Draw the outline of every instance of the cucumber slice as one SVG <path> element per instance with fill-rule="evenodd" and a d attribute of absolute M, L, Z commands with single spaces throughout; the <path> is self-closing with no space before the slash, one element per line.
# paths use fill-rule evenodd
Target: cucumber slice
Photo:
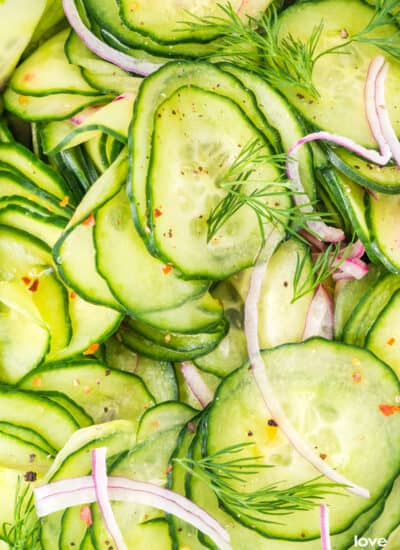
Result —
<path fill-rule="evenodd" d="M 85 361 L 75 361 L 68 363 L 60 363 L 50 364 L 40 368 L 20 382 L 21 388 L 33 391 L 59 391 L 62 387 L 62 392 L 79 406 L 97 423 L 108 422 L 115 419 L 125 419 L 136 425 L 144 411 L 153 404 L 153 400 L 147 389 L 139 377 L 133 374 L 112 369 L 95 361 L 89 360 Z"/>
<path fill-rule="evenodd" d="M 106 341 L 106 362 L 110 367 L 135 374 L 142 379 L 157 404 L 166 401 L 173 401 L 178 399 L 178 393 L 177 382 L 174 369 L 170 363 L 158 361 L 137 355 L 127 348 L 114 337 Z"/>
<path fill-rule="evenodd" d="M 0 466 L 22 472 L 33 471 L 40 477 L 44 475 L 52 463 L 52 458 L 48 451 L 36 445 L 18 437 L 7 434 L 0 431 Z M 34 457 L 32 462 L 33 455 Z"/>
<path fill-rule="evenodd" d="M 274 391 L 291 423 L 302 436 L 316 451 L 324 454 L 328 463 L 353 481 L 371 490 L 370 500 L 348 495 L 344 496 L 337 495 L 327 496 L 325 500 L 330 506 L 332 535 L 348 529 L 359 515 L 372 507 L 389 489 L 399 471 L 400 417 L 395 415 L 388 417 L 383 415 L 379 408 L 380 403 L 392 403 L 400 388 L 399 381 L 392 371 L 374 356 L 361 349 L 318 339 L 313 339 L 301 344 L 285 345 L 262 354 Z M 207 441 L 207 452 L 212 453 L 234 444 L 249 440 L 249 430 L 255 447 L 243 452 L 243 456 L 261 455 L 273 467 L 246 477 L 246 486 L 240 485 L 240 490 L 249 491 L 259 489 L 268 484 L 285 482 L 285 487 L 316 478 L 314 468 L 298 454 L 277 427 L 267 425 L 267 410 L 251 373 L 246 365 L 226 379 L 221 385 L 209 413 Z M 236 520 L 268 536 L 290 540 L 307 540 L 319 537 L 319 513 L 315 510 L 296 512 L 286 519 L 281 516 L 279 525 L 268 522 L 263 515 L 249 520 L 244 513 Z M 355 383 L 353 378 L 354 371 L 361 375 L 361 383 Z M 368 460 L 365 460 L 365 449 L 369 449 Z M 230 510 L 229 504 L 225 502 L 225 509 Z"/>
<path fill-rule="evenodd" d="M 148 223 L 148 216 L 147 177 L 149 168 L 153 134 L 155 122 L 154 115 L 164 100 L 183 86 L 198 86 L 231 99 L 238 104 L 260 132 L 265 134 L 276 150 L 281 150 L 278 137 L 258 108 L 253 94 L 248 93 L 240 82 L 231 75 L 220 70 L 215 66 L 207 63 L 180 63 L 176 62 L 167 64 L 144 81 L 140 89 L 135 105 L 134 116 L 131 127 L 130 146 L 130 171 L 128 175 L 128 192 L 132 205 L 135 223 L 139 232 L 150 248 L 154 248 L 150 241 L 151 237 L 146 230 Z"/>
<path fill-rule="evenodd" d="M 350 317 L 343 330 L 344 338 L 345 342 L 361 346 L 365 346 L 365 341 L 369 332 L 380 314 L 389 302 L 393 295 L 400 287 L 400 277 L 392 274 L 388 274 L 376 282 L 368 292 L 364 295 Z"/>
<path fill-rule="evenodd" d="M 284 94 L 311 124 L 332 133 L 346 136 L 367 147 L 376 148 L 376 143 L 370 131 L 364 109 L 364 85 L 370 61 L 378 55 L 385 55 L 383 51 L 365 42 L 357 42 L 346 48 L 347 55 L 325 55 L 318 60 L 313 71 L 313 81 L 319 93 L 319 98 L 310 97 L 304 90 L 297 87 L 285 87 Z M 305 2 L 297 3 L 284 11 L 280 17 L 280 34 L 281 38 L 291 35 L 296 39 L 306 42 L 313 30 L 322 22 L 324 27 L 314 55 L 343 43 L 341 32 L 344 28 L 350 37 L 365 28 L 374 14 L 374 10 L 359 0 L 322 0 L 315 2 Z M 400 120 L 396 113 L 400 109 L 399 98 L 400 64 L 392 57 L 387 57 L 390 68 L 386 82 L 386 97 L 388 111 L 396 133 L 400 135 Z M 381 38 L 393 35 L 398 31 L 395 25 L 389 24 L 372 31 L 371 35 Z"/>
<path fill-rule="evenodd" d="M 120 16 L 127 27 L 145 36 L 149 36 L 154 40 L 162 43 L 171 44 L 188 41 L 197 42 L 208 42 L 218 36 L 218 31 L 194 31 L 178 23 L 190 19 L 188 13 L 193 12 L 197 17 L 208 16 L 225 17 L 219 6 L 214 1 L 208 0 L 195 6 L 188 0 L 177 3 L 172 0 L 163 1 L 157 0 L 151 0 L 144 5 L 139 3 L 133 7 L 129 0 L 120 0 Z M 270 4 L 272 0 L 249 0 L 244 7 L 240 0 L 233 0 L 231 4 L 234 11 L 245 20 L 247 16 L 257 17 L 262 14 Z"/>
<path fill-rule="evenodd" d="M 336 340 L 342 339 L 344 335 L 344 328 L 347 322 L 360 301 L 368 291 L 378 280 L 384 273 L 383 267 L 370 264 L 368 273 L 362 279 L 358 280 L 353 279 L 342 281 L 339 285 L 337 282 L 335 289 L 335 316 L 334 327 Z"/>
<path fill-rule="evenodd" d="M 400 345 L 400 334 L 399 330 L 400 324 L 400 290 L 396 290 L 388 302 L 383 308 L 367 335 L 365 344 L 367 348 L 383 361 L 393 368 L 393 369 L 400 379 L 400 357 L 399 353 Z"/>
<path fill-rule="evenodd" d="M 57 242 L 66 224 L 65 218 L 53 216 L 52 218 L 28 211 L 18 206 L 10 206 L 0 209 L 0 224 L 16 228 L 26 232 L 39 239 L 51 247 Z"/>
<path fill-rule="evenodd" d="M 347 150 L 338 148 L 327 148 L 329 158 L 331 162 L 338 170 L 358 184 L 369 189 L 382 193 L 397 194 L 400 190 L 400 174 L 397 166 L 390 164 L 385 166 L 381 166 L 371 163 L 361 158 Z"/>
<path fill-rule="evenodd" d="M 122 314 L 110 308 L 89 303 L 81 298 L 76 294 L 70 294 L 68 304 L 69 316 L 71 321 L 72 331 L 72 336 L 67 346 L 61 349 L 55 350 L 50 352 L 47 357 L 47 361 L 59 361 L 73 358 L 82 353 L 87 354 L 93 353 L 89 349 L 95 345 L 97 351 L 98 346 L 112 334 L 117 328 L 122 319 Z"/>
<path fill-rule="evenodd" d="M 321 544 L 320 538 L 308 541 L 296 541 L 274 538 L 269 538 L 235 521 L 222 507 L 212 490 L 196 477 L 191 475 L 186 484 L 187 496 L 207 511 L 228 530 L 233 548 L 243 549 L 257 548 L 257 550 L 320 550 Z M 382 498 L 369 510 L 359 516 L 348 530 L 330 537 L 332 546 L 336 550 L 348 550 L 350 545 L 354 542 L 355 535 L 361 534 L 381 512 L 384 504 Z M 200 432 L 190 450 L 189 455 L 195 458 L 202 458 Z M 198 538 L 210 549 L 209 541 L 200 533 Z M 197 546 L 193 547 L 197 550 Z"/>
<path fill-rule="evenodd" d="M 47 441 L 52 448 L 59 450 L 79 427 L 70 414 L 61 406 L 41 396 L 28 392 L 8 389 L 4 387 L 0 389 L 0 421 L 30 429 L 38 434 Z"/>
<path fill-rule="evenodd" d="M 270 86 L 267 82 L 257 75 L 239 68 L 231 64 L 223 63 L 220 67 L 238 78 L 246 88 L 252 91 L 256 98 L 257 104 L 259 108 L 271 125 L 279 134 L 284 151 L 288 152 L 291 147 L 300 139 L 307 134 L 307 130 L 303 121 L 297 112 L 279 92 Z M 313 165 L 313 157 L 310 145 L 305 144 L 297 153 L 302 184 L 310 200 L 315 200 L 316 192 L 316 184 Z"/>
<path fill-rule="evenodd" d="M 86 107 L 105 104 L 112 98 L 106 95 L 87 96 L 78 94 L 66 93 L 53 94 L 49 96 L 36 97 L 20 94 L 8 88 L 4 94 L 4 100 L 7 110 L 24 120 L 31 122 L 62 120 L 71 117 Z"/>
<path fill-rule="evenodd" d="M 18 67 L 11 78 L 9 85 L 15 92 L 25 96 L 35 96 L 42 97 L 50 94 L 67 93 L 94 96 L 98 95 L 98 90 L 89 86 L 82 76 L 78 67 L 69 63 L 64 50 L 64 46 L 70 31 L 67 29 L 57 34 L 43 44 Z"/>
<path fill-rule="evenodd" d="M 46 0 L 40 0 L 27 4 L 25 0 L 5 0 L 0 7 L 0 50 L 1 54 L 0 61 L 0 83 L 2 87 L 17 64 L 24 50 L 28 44 L 35 29 L 46 7 Z"/>
<path fill-rule="evenodd" d="M 390 195 L 379 193 L 374 197 L 367 195 L 367 219 L 371 232 L 371 239 L 373 249 L 387 269 L 395 273 L 400 273 L 400 243 L 398 234 L 396 230 L 400 211 L 400 200 L 399 195 Z"/>
<path fill-rule="evenodd" d="M 148 182 L 151 201 L 151 224 L 155 245 L 160 254 L 184 273 L 186 277 L 198 278 L 223 279 L 253 264 L 261 245 L 260 224 L 258 217 L 251 208 L 240 208 L 220 229 L 211 241 L 207 242 L 208 219 L 212 211 L 227 193 L 217 182 L 224 178 L 230 166 L 239 155 L 241 149 L 256 141 L 260 143 L 263 155 L 271 155 L 271 149 L 263 137 L 244 115 L 237 105 L 225 97 L 191 86 L 181 88 L 161 105 L 155 117 L 151 163 Z M 257 163 L 244 191 L 249 194 L 260 186 L 270 182 L 270 192 L 278 192 L 279 187 L 276 181 L 280 174 L 275 165 L 267 159 L 263 162 Z M 262 199 L 271 208 L 278 204 L 281 209 L 287 207 L 289 198 L 275 196 Z M 267 234 L 271 226 L 263 220 L 264 230 Z"/>
<path fill-rule="evenodd" d="M 68 397 L 64 394 L 57 391 L 41 391 L 39 395 L 44 395 L 48 399 L 60 405 L 69 412 L 71 416 L 75 419 L 80 428 L 86 427 L 91 425 L 94 423 L 92 418 L 85 412 L 83 408 L 78 405 Z"/>
<path fill-rule="evenodd" d="M 113 198 L 95 213 L 96 223 L 94 231 L 97 265 L 99 272 L 106 280 L 114 295 L 130 314 L 138 318 L 143 313 L 176 307 L 205 291 L 206 283 L 199 281 L 185 281 L 175 274 L 175 270 L 169 272 L 164 264 L 159 260 L 151 256 L 136 230 L 132 220 L 129 202 L 124 188 Z"/>
<path fill-rule="evenodd" d="M 48 443 L 43 437 L 33 430 L 16 425 L 5 422 L 0 422 L 0 433 L 15 437 L 21 440 L 34 445 L 44 451 L 49 455 L 49 458 L 54 457 L 56 453 L 55 449 L 51 447 Z"/>

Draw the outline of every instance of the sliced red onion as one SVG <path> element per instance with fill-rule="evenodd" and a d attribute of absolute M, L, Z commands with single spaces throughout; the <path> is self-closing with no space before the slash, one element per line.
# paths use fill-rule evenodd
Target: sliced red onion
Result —
<path fill-rule="evenodd" d="M 386 105 L 385 96 L 385 82 L 389 67 L 388 63 L 384 63 L 376 79 L 376 96 L 378 117 L 382 133 L 397 164 L 400 169 L 400 143 L 392 125 Z"/>
<path fill-rule="evenodd" d="M 108 495 L 111 500 L 136 503 L 160 509 L 181 519 L 192 525 L 212 539 L 221 550 L 232 550 L 227 531 L 211 516 L 201 508 L 183 496 L 169 490 L 150 483 L 129 480 L 125 478 L 108 477 Z M 96 493 L 93 478 L 89 476 L 78 478 L 68 479 L 55 482 L 45 486 L 34 489 L 36 509 L 38 517 L 44 517 L 54 512 L 63 510 L 69 507 L 96 502 Z"/>
<path fill-rule="evenodd" d="M 75 4 L 75 0 L 63 0 L 63 6 L 65 14 L 71 26 L 89 49 L 101 58 L 114 64 L 129 72 L 132 72 L 143 76 L 147 76 L 160 68 L 163 65 L 137 59 L 119 51 L 111 47 L 96 37 L 85 25 L 80 16 Z"/>
<path fill-rule="evenodd" d="M 331 550 L 330 530 L 329 519 L 329 512 L 328 507 L 323 503 L 320 507 L 320 528 L 321 538 L 322 550 Z"/>
<path fill-rule="evenodd" d="M 369 271 L 368 266 L 366 263 L 358 258 L 346 258 L 340 265 L 337 272 L 334 273 L 332 277 L 335 281 L 347 278 L 349 279 L 352 278 L 359 280 L 363 278 Z"/>
<path fill-rule="evenodd" d="M 106 447 L 93 449 L 92 454 L 92 477 L 95 491 L 96 499 L 106 527 L 115 544 L 117 550 L 128 550 L 118 525 L 115 518 L 109 498 L 108 491 L 108 481 L 106 459 L 107 451 Z"/>
<path fill-rule="evenodd" d="M 247 343 L 248 354 L 256 384 L 262 396 L 266 406 L 270 414 L 289 441 L 300 455 L 326 477 L 336 483 L 345 485 L 348 492 L 368 499 L 370 495 L 368 490 L 353 483 L 328 465 L 326 461 L 322 460 L 302 438 L 289 421 L 274 393 L 260 352 L 258 333 L 258 304 L 262 282 L 266 271 L 269 259 L 261 255 L 253 270 L 251 277 L 249 290 L 245 305 L 245 332 Z M 267 240 L 266 246 L 271 248 L 272 243 Z"/>
<path fill-rule="evenodd" d="M 385 63 L 385 60 L 383 56 L 378 56 L 370 63 L 365 86 L 365 107 L 366 115 L 372 134 L 378 145 L 381 155 L 389 160 L 392 155 L 389 145 L 382 131 L 380 120 L 378 113 L 377 88 L 377 79 L 378 75 Z"/>
<path fill-rule="evenodd" d="M 180 366 L 181 371 L 184 378 L 191 391 L 202 407 L 204 408 L 212 401 L 213 397 L 213 393 L 208 386 L 204 380 L 201 374 L 192 362 L 183 362 Z"/>
<path fill-rule="evenodd" d="M 362 257 L 365 253 L 365 248 L 362 242 L 358 239 L 354 244 L 352 244 L 349 252 L 347 257 L 350 259 L 355 259 L 353 258 L 361 259 Z"/>
<path fill-rule="evenodd" d="M 333 339 L 334 327 L 334 312 L 333 301 L 328 291 L 324 287 L 323 285 L 319 285 L 315 292 L 307 313 L 303 335 L 303 340 L 316 336 L 322 337 L 331 340 Z"/>

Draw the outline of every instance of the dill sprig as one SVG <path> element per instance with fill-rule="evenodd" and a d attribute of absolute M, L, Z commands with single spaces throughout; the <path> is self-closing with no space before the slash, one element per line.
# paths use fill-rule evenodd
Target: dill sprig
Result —
<path fill-rule="evenodd" d="M 355 42 L 372 44 L 400 60 L 400 31 L 395 31 L 387 37 L 370 36 L 377 30 L 390 24 L 399 23 L 398 0 L 376 0 L 374 12 L 371 18 L 364 28 L 353 36 L 347 36 L 340 44 L 317 53 L 324 27 L 323 19 L 313 28 L 308 38 L 304 42 L 290 34 L 282 36 L 279 16 L 274 5 L 259 18 L 247 16 L 247 20 L 242 20 L 229 2 L 225 5 L 218 4 L 222 15 L 200 17 L 188 12 L 189 20 L 180 23 L 194 31 L 212 31 L 220 37 L 216 51 L 206 57 L 231 62 L 244 69 L 250 70 L 258 74 L 271 84 L 280 88 L 295 87 L 300 89 L 316 99 L 320 96 L 313 82 L 313 73 L 316 62 L 324 56 L 334 54 L 346 54 L 348 46 Z"/>
<path fill-rule="evenodd" d="M 17 481 L 14 503 L 14 514 L 13 523 L 4 523 L 2 526 L 2 538 L 9 546 L 10 550 L 42 550 L 42 546 L 40 540 L 40 521 L 36 514 L 35 510 L 33 494 L 30 485 L 24 485 L 20 476 Z"/>
<path fill-rule="evenodd" d="M 291 234 L 297 234 L 298 229 L 308 229 L 308 222 L 317 221 L 330 216 L 328 214 L 317 212 L 312 208 L 312 203 L 308 201 L 304 203 L 290 206 L 281 203 L 300 195 L 307 197 L 305 193 L 293 190 L 292 184 L 279 178 L 272 182 L 266 182 L 250 179 L 259 164 L 265 162 L 273 162 L 280 170 L 285 163 L 287 158 L 285 154 L 266 155 L 263 151 L 263 143 L 256 139 L 245 146 L 225 173 L 217 180 L 216 185 L 228 192 L 225 196 L 211 211 L 207 221 L 208 226 L 207 241 L 213 239 L 217 233 L 237 211 L 244 207 L 252 208 L 258 219 L 262 239 L 265 240 L 264 226 L 266 222 L 278 227 Z M 256 188 L 247 193 L 245 188 L 250 185 Z M 273 205 L 268 203 L 272 199 Z"/>
<path fill-rule="evenodd" d="M 271 523 L 277 523 L 273 517 L 286 515 L 299 511 L 305 511 L 310 510 L 321 503 L 326 496 L 336 494 L 343 494 L 337 490 L 343 486 L 327 482 L 321 482 L 318 478 L 286 488 L 282 488 L 282 483 L 271 483 L 257 490 L 247 492 L 245 488 L 249 481 L 249 476 L 256 476 L 266 469 L 274 467 L 260 462 L 264 458 L 259 456 L 253 457 L 244 456 L 236 457 L 255 443 L 242 443 L 227 447 L 200 459 L 187 458 L 173 459 L 192 475 L 201 481 L 214 492 L 221 504 L 236 515 L 254 522 L 267 520 Z"/>
<path fill-rule="evenodd" d="M 293 280 L 293 292 L 292 303 L 304 296 L 315 291 L 318 286 L 329 279 L 340 267 L 346 260 L 349 254 L 351 248 L 351 244 L 344 248 L 341 242 L 336 243 L 330 243 L 324 251 L 314 255 L 314 260 L 311 269 L 308 271 L 309 261 L 308 255 L 304 254 L 302 257 L 297 253 L 295 272 Z"/>

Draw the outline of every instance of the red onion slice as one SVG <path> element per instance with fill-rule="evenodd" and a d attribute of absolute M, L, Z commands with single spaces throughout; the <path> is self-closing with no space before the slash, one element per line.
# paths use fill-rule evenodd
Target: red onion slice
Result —
<path fill-rule="evenodd" d="M 136 503 L 160 509 L 167 513 L 172 514 L 189 523 L 211 538 L 221 550 L 232 550 L 227 531 L 211 516 L 201 508 L 186 498 L 179 494 L 150 483 L 129 480 L 125 478 L 108 477 L 108 495 L 111 500 Z M 94 483 L 92 477 L 86 476 L 79 478 L 62 480 L 34 489 L 36 510 L 38 517 L 44 517 L 54 512 L 63 510 L 69 507 L 96 502 L 96 495 Z"/>
<path fill-rule="evenodd" d="M 332 298 L 323 285 L 319 285 L 316 290 L 308 310 L 302 339 L 305 340 L 312 337 L 317 336 L 332 340 L 334 331 L 334 311 Z"/>
<path fill-rule="evenodd" d="M 141 60 L 134 58 L 111 47 L 96 37 L 86 26 L 82 20 L 76 7 L 74 0 L 63 0 L 63 6 L 65 14 L 71 26 L 88 48 L 101 58 L 114 64 L 129 72 L 132 72 L 143 76 L 147 76 L 159 69 L 163 65 Z"/>
<path fill-rule="evenodd" d="M 340 265 L 337 272 L 334 273 L 332 277 L 335 281 L 346 278 L 353 278 L 359 280 L 363 278 L 368 272 L 368 265 L 364 262 L 358 258 L 346 258 Z"/>
<path fill-rule="evenodd" d="M 286 416 L 279 402 L 276 398 L 267 375 L 267 371 L 260 353 L 258 334 L 258 304 L 262 282 L 266 271 L 270 255 L 266 258 L 261 255 L 253 270 L 251 277 L 249 290 L 245 305 L 245 332 L 247 343 L 248 354 L 256 384 L 269 412 L 289 441 L 300 455 L 312 465 L 321 473 L 333 482 L 344 485 L 349 492 L 368 499 L 370 495 L 368 490 L 355 484 L 332 468 L 314 452 L 313 448 L 308 445 L 294 428 Z M 267 241 L 267 247 L 274 249 L 273 244 L 277 245 L 279 241 L 271 242 Z"/>
<path fill-rule="evenodd" d="M 388 63 L 384 63 L 376 79 L 376 91 L 377 111 L 382 133 L 397 164 L 400 169 L 400 143 L 392 125 L 386 105 L 385 96 L 385 82 L 389 67 Z"/>
<path fill-rule="evenodd" d="M 353 245 L 351 245 L 350 251 L 347 257 L 350 259 L 355 259 L 353 258 L 361 259 L 362 257 L 365 253 L 365 248 L 362 242 L 358 239 Z"/>
<path fill-rule="evenodd" d="M 96 499 L 106 527 L 115 544 L 117 550 L 128 550 L 118 525 L 115 518 L 109 498 L 108 491 L 108 482 L 106 461 L 107 447 L 92 449 L 92 477 L 95 491 Z"/>
<path fill-rule="evenodd" d="M 183 362 L 180 366 L 181 371 L 184 378 L 191 391 L 202 407 L 204 408 L 212 401 L 213 397 L 213 393 L 208 386 L 201 375 L 199 371 L 192 362 Z"/>
<path fill-rule="evenodd" d="M 392 155 L 389 145 L 382 131 L 380 120 L 378 114 L 377 87 L 377 77 L 385 63 L 385 60 L 383 56 L 378 56 L 370 63 L 365 86 L 365 107 L 366 115 L 372 134 L 378 145 L 382 156 L 387 157 L 389 162 Z"/>
<path fill-rule="evenodd" d="M 329 511 L 326 505 L 322 504 L 320 507 L 320 528 L 321 538 L 322 550 L 331 550 L 330 530 L 329 521 Z"/>

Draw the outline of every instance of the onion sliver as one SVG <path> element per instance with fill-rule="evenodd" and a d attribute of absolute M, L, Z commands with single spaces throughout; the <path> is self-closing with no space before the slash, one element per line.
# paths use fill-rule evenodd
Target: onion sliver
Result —
<path fill-rule="evenodd" d="M 101 58 L 114 64 L 129 72 L 132 72 L 143 76 L 147 76 L 159 69 L 162 65 L 134 58 L 111 47 L 96 37 L 86 26 L 82 20 L 75 4 L 75 0 L 63 0 L 63 6 L 65 14 L 71 26 L 77 34 L 89 49 Z"/>
<path fill-rule="evenodd" d="M 314 294 L 307 313 L 303 335 L 303 340 L 316 336 L 322 337 L 326 339 L 332 340 L 334 331 L 334 311 L 332 298 L 323 285 L 319 285 Z"/>
<path fill-rule="evenodd" d="M 213 393 L 207 385 L 199 371 L 192 362 L 183 362 L 180 366 L 181 371 L 186 383 L 195 397 L 203 408 L 207 406 L 211 402 L 213 398 Z"/>

